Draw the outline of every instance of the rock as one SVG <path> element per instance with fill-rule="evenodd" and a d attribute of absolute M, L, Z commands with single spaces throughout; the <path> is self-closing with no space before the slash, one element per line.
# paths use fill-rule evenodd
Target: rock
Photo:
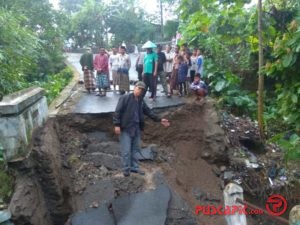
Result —
<path fill-rule="evenodd" d="M 98 167 L 105 166 L 107 169 L 112 170 L 117 170 L 121 168 L 122 167 L 121 158 L 120 156 L 112 155 L 99 152 L 93 152 L 95 153 L 87 154 L 84 158 L 86 159 L 84 160 L 90 161 L 94 163 L 94 166 Z"/>
<path fill-rule="evenodd" d="M 211 155 L 210 153 L 205 151 L 205 152 L 202 153 L 201 156 L 203 159 L 208 159 L 212 156 Z"/>
<path fill-rule="evenodd" d="M 293 173 L 295 177 L 295 178 L 300 179 L 300 170 L 296 170 L 298 171 L 294 171 Z"/>
<path fill-rule="evenodd" d="M 221 174 L 221 171 L 215 164 L 212 169 L 212 170 L 215 174 L 218 178 Z"/>
<path fill-rule="evenodd" d="M 221 200 L 221 199 L 217 197 L 210 193 L 207 193 L 204 199 L 204 200 L 214 202 L 220 202 Z"/>
<path fill-rule="evenodd" d="M 112 215 L 109 210 L 107 205 L 104 204 L 99 207 L 95 208 L 89 208 L 83 211 L 71 216 L 71 220 L 70 224 L 75 225 L 113 225 L 115 224 Z"/>
<path fill-rule="evenodd" d="M 206 196 L 206 193 L 197 188 L 192 187 L 194 188 L 192 188 L 192 193 L 198 201 L 199 200 L 200 200 Z"/>
<path fill-rule="evenodd" d="M 227 167 L 223 165 L 224 166 L 220 166 L 220 171 L 223 172 L 225 171 Z"/>
<path fill-rule="evenodd" d="M 224 180 L 228 181 L 232 179 L 234 175 L 234 172 L 232 171 L 225 171 L 223 177 Z"/>
<path fill-rule="evenodd" d="M 136 154 L 136 158 L 139 160 L 152 160 L 152 161 L 156 158 L 157 154 L 157 149 L 158 149 L 157 145 L 150 145 L 146 148 L 144 148 L 137 152 Z"/>
<path fill-rule="evenodd" d="M 100 172 L 100 176 L 105 177 L 108 173 L 108 169 L 104 166 L 102 166 L 99 168 Z"/>

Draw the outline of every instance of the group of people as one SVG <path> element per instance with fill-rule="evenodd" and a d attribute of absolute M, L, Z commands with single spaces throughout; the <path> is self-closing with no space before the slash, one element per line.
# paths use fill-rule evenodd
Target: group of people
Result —
<path fill-rule="evenodd" d="M 184 45 L 180 48 L 177 44 L 172 52 L 171 46 L 167 45 L 164 52 L 161 45 L 156 45 L 148 40 L 143 47 L 146 49 L 146 53 L 139 53 L 136 62 L 136 69 L 138 73 L 138 80 L 144 82 L 146 86 L 143 94 L 143 98 L 149 90 L 150 94 L 149 98 L 155 102 L 157 95 L 157 87 L 158 77 L 163 89 L 162 91 L 166 96 L 170 97 L 174 94 L 174 90 L 178 91 L 179 96 L 187 95 L 192 90 L 199 100 L 207 95 L 207 85 L 201 79 L 203 72 L 204 59 L 200 49 L 195 48 L 192 52 Z M 112 48 L 112 52 L 110 55 L 104 48 L 100 48 L 99 52 L 94 59 L 90 48 L 87 48 L 87 52 L 81 56 L 80 61 L 84 75 L 84 79 L 85 87 L 89 93 L 98 88 L 99 92 L 97 95 L 102 96 L 106 96 L 106 90 L 110 88 L 110 84 L 109 67 L 111 70 L 113 88 L 114 92 L 118 90 L 120 94 L 129 93 L 130 89 L 129 74 L 129 70 L 131 66 L 130 56 L 126 52 L 126 47 L 123 45 L 118 48 Z M 96 70 L 96 77 L 93 75 Z M 152 50 L 156 47 L 156 51 Z"/>
<path fill-rule="evenodd" d="M 106 96 L 107 89 L 110 89 L 110 84 L 109 67 L 112 72 L 112 80 L 114 91 L 116 91 L 117 86 L 119 86 L 119 90 L 122 95 L 126 92 L 130 93 L 129 92 L 129 70 L 131 66 L 131 61 L 129 56 L 126 52 L 126 47 L 122 45 L 119 49 L 115 48 L 112 49 L 112 54 L 110 55 L 104 48 L 100 48 L 99 52 L 93 60 L 93 55 L 89 46 L 86 50 L 86 53 L 83 54 L 80 59 L 80 63 L 84 74 L 84 81 L 85 87 L 89 93 L 90 93 L 96 89 L 96 86 L 100 92 L 96 95 L 102 96 Z M 96 78 L 94 75 L 94 71 L 96 71 Z"/>
<path fill-rule="evenodd" d="M 163 88 L 162 92 L 167 96 L 170 97 L 174 94 L 174 90 L 178 90 L 179 96 L 187 95 L 190 90 L 194 92 L 197 96 L 197 100 L 207 95 L 207 85 L 201 79 L 201 75 L 203 75 L 203 71 L 204 59 L 200 49 L 195 48 L 192 53 L 184 44 L 181 49 L 177 44 L 172 52 L 171 46 L 167 45 L 164 53 L 161 45 L 157 45 L 156 53 L 153 50 L 153 45 L 145 43 L 146 53 L 140 53 L 136 62 L 136 69 L 138 73 L 138 79 L 145 82 L 146 86 L 146 91 L 150 90 L 151 94 L 150 99 L 155 100 L 156 96 L 157 85 L 158 77 Z"/>

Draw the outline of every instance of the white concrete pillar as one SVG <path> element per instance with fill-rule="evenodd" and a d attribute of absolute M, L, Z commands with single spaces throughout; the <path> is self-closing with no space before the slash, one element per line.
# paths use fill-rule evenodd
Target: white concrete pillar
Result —
<path fill-rule="evenodd" d="M 243 201 L 243 191 L 242 187 L 238 185 L 233 183 L 229 183 L 225 188 L 223 193 L 224 197 L 224 201 L 225 205 L 224 209 L 226 222 L 227 222 L 227 225 L 247 225 L 246 216 L 244 212 L 244 208 L 245 206 L 241 204 L 236 202 L 236 198 L 242 199 Z"/>
<path fill-rule="evenodd" d="M 300 225 L 300 205 L 297 205 L 293 207 L 289 214 L 289 225 Z"/>

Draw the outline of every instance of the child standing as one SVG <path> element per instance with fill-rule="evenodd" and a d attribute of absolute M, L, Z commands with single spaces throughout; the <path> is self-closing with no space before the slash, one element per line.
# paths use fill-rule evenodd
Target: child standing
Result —
<path fill-rule="evenodd" d="M 188 66 L 183 57 L 183 56 L 179 55 L 177 59 L 178 61 L 178 77 L 179 91 L 179 95 L 180 97 L 183 96 L 183 88 L 184 90 L 184 94 L 187 95 L 187 90 L 186 83 L 188 71 Z"/>
<path fill-rule="evenodd" d="M 208 88 L 204 81 L 201 80 L 201 76 L 198 72 L 194 77 L 194 81 L 191 83 L 190 88 L 195 94 L 197 96 L 196 100 L 199 100 L 203 98 L 207 95 L 208 91 Z"/>

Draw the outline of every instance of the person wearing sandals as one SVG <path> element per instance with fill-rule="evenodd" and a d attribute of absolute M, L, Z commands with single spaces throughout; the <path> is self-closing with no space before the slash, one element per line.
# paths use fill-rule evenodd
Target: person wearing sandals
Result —
<path fill-rule="evenodd" d="M 109 86 L 110 86 L 108 77 L 109 75 L 109 59 L 107 54 L 106 53 L 104 48 L 100 48 L 99 53 L 100 54 L 97 54 L 94 60 L 94 68 L 97 72 L 96 79 L 99 92 L 98 96 L 106 96 L 106 91 Z"/>
<path fill-rule="evenodd" d="M 86 53 L 83 54 L 80 59 L 80 62 L 82 69 L 84 77 L 84 83 L 86 90 L 90 93 L 95 90 L 95 79 L 93 71 L 94 71 L 93 60 L 93 55 L 90 47 L 87 47 L 86 49 Z"/>

